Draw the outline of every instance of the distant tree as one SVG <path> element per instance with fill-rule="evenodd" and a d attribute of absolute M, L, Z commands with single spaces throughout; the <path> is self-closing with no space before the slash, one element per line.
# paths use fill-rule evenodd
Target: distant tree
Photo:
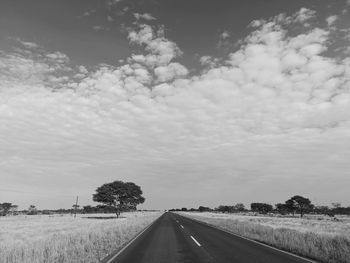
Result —
<path fill-rule="evenodd" d="M 225 213 L 230 211 L 230 207 L 226 205 L 219 205 L 215 210 L 220 212 Z"/>
<path fill-rule="evenodd" d="M 45 209 L 46 210 L 42 210 L 42 214 L 44 215 L 48 215 L 53 214 L 53 212 L 49 210 Z"/>
<path fill-rule="evenodd" d="M 334 217 L 334 214 L 332 210 L 327 206 L 315 206 L 313 210 L 313 212 L 318 213 L 316 214 L 321 214 L 331 216 L 329 217 Z"/>
<path fill-rule="evenodd" d="M 294 196 L 286 201 L 286 205 L 295 208 L 296 211 L 299 212 L 301 217 L 307 212 L 311 211 L 312 210 L 314 206 L 309 199 L 298 195 Z"/>
<path fill-rule="evenodd" d="M 242 212 L 246 210 L 244 204 L 242 203 L 236 203 L 238 204 L 234 205 L 234 210 L 238 212 Z"/>
<path fill-rule="evenodd" d="M 11 205 L 9 212 L 11 215 L 18 215 L 18 205 Z"/>
<path fill-rule="evenodd" d="M 38 213 L 37 209 L 35 205 L 30 205 L 28 209 L 28 215 L 36 215 Z"/>
<path fill-rule="evenodd" d="M 288 209 L 287 205 L 282 203 L 279 203 L 275 205 L 276 209 L 275 210 L 279 213 L 283 215 L 286 215 L 284 214 L 288 213 Z"/>
<path fill-rule="evenodd" d="M 271 212 L 273 209 L 272 205 L 264 203 L 251 203 L 251 209 L 253 212 L 257 212 L 263 214 L 265 214 Z"/>
<path fill-rule="evenodd" d="M 333 208 L 340 208 L 341 207 L 341 203 L 337 202 L 333 202 L 335 203 L 332 203 Z"/>
<path fill-rule="evenodd" d="M 5 216 L 9 213 L 12 206 L 12 203 L 4 202 L 6 203 L 0 203 L 0 216 Z"/>
<path fill-rule="evenodd" d="M 212 210 L 208 207 L 203 206 L 199 206 L 198 211 L 200 212 L 204 212 Z"/>
<path fill-rule="evenodd" d="M 181 208 L 181 211 L 188 211 L 188 209 L 186 208 Z"/>
<path fill-rule="evenodd" d="M 120 214 L 126 207 L 136 209 L 137 205 L 142 203 L 146 200 L 142 195 L 143 193 L 140 187 L 134 183 L 130 182 L 115 181 L 113 182 L 104 184 L 96 189 L 96 193 L 93 196 L 93 201 L 102 203 L 109 206 L 113 207 L 118 218 Z"/>
<path fill-rule="evenodd" d="M 88 206 L 83 206 L 83 213 L 85 214 L 94 213 L 95 209 L 90 205 L 86 205 Z"/>

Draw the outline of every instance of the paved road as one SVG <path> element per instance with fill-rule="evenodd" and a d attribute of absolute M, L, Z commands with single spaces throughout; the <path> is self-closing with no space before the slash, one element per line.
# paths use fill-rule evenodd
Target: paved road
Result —
<path fill-rule="evenodd" d="M 165 213 L 150 227 L 128 246 L 116 257 L 108 262 L 111 263 L 211 263 L 309 263 L 311 262 L 282 252 L 233 235 L 187 218 L 173 213 Z"/>

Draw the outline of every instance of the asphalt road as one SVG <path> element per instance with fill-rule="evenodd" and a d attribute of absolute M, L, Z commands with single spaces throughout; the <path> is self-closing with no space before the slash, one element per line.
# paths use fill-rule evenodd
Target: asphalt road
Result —
<path fill-rule="evenodd" d="M 172 213 L 165 213 L 137 238 L 118 254 L 106 262 L 111 263 L 210 263 L 216 262 L 219 263 L 310 263 L 311 261 L 300 258 L 245 239 L 238 237 L 217 229 L 179 215 Z"/>

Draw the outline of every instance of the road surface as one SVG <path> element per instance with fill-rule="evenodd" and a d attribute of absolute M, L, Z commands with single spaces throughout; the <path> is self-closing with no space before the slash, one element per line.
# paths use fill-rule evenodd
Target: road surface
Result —
<path fill-rule="evenodd" d="M 239 237 L 176 214 L 168 212 L 164 214 L 139 236 L 119 253 L 107 260 L 108 263 L 310 263 L 311 261 L 289 254 L 283 252 Z"/>

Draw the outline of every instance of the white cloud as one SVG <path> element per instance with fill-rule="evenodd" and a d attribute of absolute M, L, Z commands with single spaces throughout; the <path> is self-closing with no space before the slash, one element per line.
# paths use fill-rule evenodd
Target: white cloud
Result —
<path fill-rule="evenodd" d="M 301 8 L 293 17 L 293 21 L 296 22 L 304 23 L 310 19 L 316 16 L 316 12 L 313 10 L 312 10 L 305 8 Z"/>
<path fill-rule="evenodd" d="M 337 15 L 333 15 L 328 17 L 327 17 L 326 21 L 328 25 L 328 26 L 332 26 L 338 19 L 338 16 Z"/>
<path fill-rule="evenodd" d="M 39 45 L 33 42 L 25 41 L 24 41 L 20 39 L 16 39 L 18 42 L 22 44 L 25 48 L 30 49 L 35 49 L 39 48 Z"/>
<path fill-rule="evenodd" d="M 230 37 L 230 33 L 228 31 L 224 31 L 224 33 L 223 31 L 220 37 L 222 37 L 220 38 L 224 40 Z"/>
<path fill-rule="evenodd" d="M 188 72 L 187 68 L 182 65 L 178 63 L 170 63 L 169 65 L 165 66 L 160 66 L 154 69 L 154 72 L 158 82 L 167 82 L 180 77 L 185 77 L 188 73 Z"/>
<path fill-rule="evenodd" d="M 144 55 L 140 54 L 131 56 L 131 61 L 132 61 L 146 65 L 147 67 L 164 66 L 174 59 L 182 54 L 181 50 L 178 47 L 175 43 L 169 40 L 164 37 L 164 30 L 165 29 L 161 28 L 155 31 L 148 25 L 140 25 L 140 31 L 130 31 L 128 37 L 132 44 L 144 45 L 145 49 L 150 54 Z"/>
<path fill-rule="evenodd" d="M 148 21 L 155 20 L 157 19 L 150 14 L 148 13 L 141 14 L 137 13 L 134 13 L 134 17 L 138 20 L 143 19 Z"/>
<path fill-rule="evenodd" d="M 281 197 L 305 189 L 311 194 L 318 194 L 319 189 L 337 190 L 340 184 L 347 182 L 349 166 L 350 96 L 350 59 L 328 58 L 324 53 L 328 48 L 331 35 L 327 29 L 313 28 L 296 35 L 290 35 L 287 27 L 293 23 L 305 23 L 315 13 L 303 10 L 290 17 L 283 16 L 255 23 L 255 30 L 244 40 L 244 44 L 221 62 L 210 57 L 201 57 L 201 63 L 211 66 L 205 71 L 195 76 L 188 75 L 188 70 L 175 59 L 183 53 L 175 43 L 167 39 L 163 28 L 157 30 L 145 24 L 129 32 L 129 43 L 144 47 L 145 52 L 131 55 L 126 64 L 118 67 L 102 65 L 95 71 L 71 67 L 66 56 L 59 53 L 47 53 L 36 58 L 17 53 L 0 55 L 0 131 L 1 181 L 7 184 L 35 187 L 44 185 L 49 189 L 61 189 L 66 193 L 86 192 L 85 202 L 89 201 L 96 185 L 116 179 L 135 181 L 143 186 L 148 199 L 156 205 L 176 197 L 171 193 L 159 201 L 169 187 L 177 186 L 176 194 L 185 199 L 191 197 L 194 202 L 210 202 L 207 192 L 220 192 L 221 200 L 258 195 L 272 197 L 264 189 L 273 182 L 282 187 Z M 52 91 L 51 87 L 57 83 L 47 76 L 57 77 L 64 67 L 80 75 L 79 79 L 59 79 L 61 89 Z M 337 196 L 349 196 L 345 191 L 337 191 Z M 330 174 L 336 183 L 329 187 Z M 188 190 L 195 186 L 197 195 Z M 337 163 L 331 158 L 337 153 Z M 317 182 L 318 188 L 312 187 Z"/>
<path fill-rule="evenodd" d="M 46 54 L 46 57 L 59 63 L 68 63 L 69 61 L 69 59 L 67 55 L 57 51 L 53 53 L 50 53 Z"/>

